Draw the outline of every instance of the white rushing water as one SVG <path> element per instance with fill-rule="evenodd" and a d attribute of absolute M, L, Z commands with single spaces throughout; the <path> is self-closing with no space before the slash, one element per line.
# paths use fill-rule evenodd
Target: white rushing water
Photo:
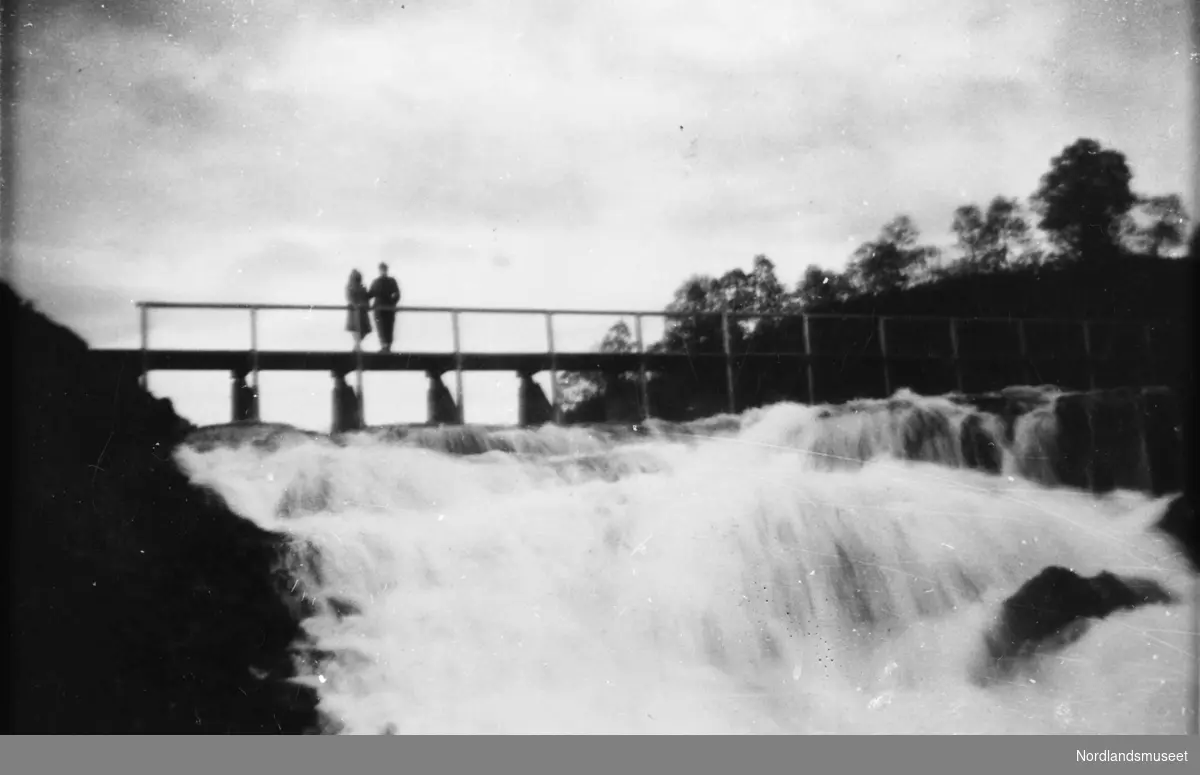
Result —
<path fill-rule="evenodd" d="M 755 412 L 713 436 L 608 438 L 578 428 L 512 432 L 510 451 L 461 456 L 364 433 L 342 445 L 300 437 L 271 449 L 250 444 L 178 452 L 193 481 L 214 488 L 244 517 L 318 550 L 319 569 L 296 559 L 297 583 L 319 606 L 306 625 L 317 647 L 334 655 L 306 667 L 303 681 L 317 687 L 323 712 L 346 733 L 968 733 L 1183 733 L 1186 729 L 1191 580 L 1168 540 L 1148 530 L 1164 502 L 1126 491 L 1099 497 L 1004 475 L 888 459 L 833 470 L 811 452 L 812 410 L 792 405 Z M 1154 578 L 1186 601 L 1114 614 L 1065 651 L 1044 657 L 1009 682 L 982 688 L 968 680 L 997 603 L 1050 563 L 1087 575 L 1103 570 Z M 339 619 L 329 598 L 352 603 L 358 612 Z"/>

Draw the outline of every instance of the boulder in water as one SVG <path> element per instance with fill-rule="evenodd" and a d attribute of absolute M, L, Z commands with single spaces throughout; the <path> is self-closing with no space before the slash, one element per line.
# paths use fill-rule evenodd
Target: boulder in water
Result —
<path fill-rule="evenodd" d="M 1119 610 L 1130 610 L 1149 605 L 1174 603 L 1178 598 L 1155 581 L 1141 578 L 1123 578 L 1106 571 L 1089 578 L 1081 576 L 1062 566 L 1049 566 L 1024 584 L 1003 602 L 998 619 L 984 638 L 987 664 L 973 677 L 977 683 L 984 685 L 1012 676 L 1025 663 L 1039 655 L 1059 651 L 1076 642 L 1086 634 L 1093 620 L 1102 619 Z"/>
<path fill-rule="evenodd" d="M 1200 572 L 1200 533 L 1197 529 L 1197 522 L 1190 496 L 1185 493 L 1172 499 L 1163 515 L 1155 525 L 1156 529 L 1172 538 L 1189 561 L 1194 572 Z"/>

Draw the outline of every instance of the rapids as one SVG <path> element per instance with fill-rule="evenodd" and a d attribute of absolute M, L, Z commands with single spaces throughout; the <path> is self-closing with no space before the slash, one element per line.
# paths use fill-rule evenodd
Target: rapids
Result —
<path fill-rule="evenodd" d="M 245 433 L 239 440 L 185 445 L 175 455 L 192 481 L 218 492 L 236 513 L 290 537 L 295 548 L 285 570 L 313 607 L 304 624 L 312 642 L 296 646 L 304 682 L 317 688 L 329 730 L 351 734 L 498 733 L 660 734 L 866 733 L 899 734 L 1183 733 L 1186 729 L 1191 577 L 1176 547 L 1151 527 L 1167 500 L 1120 488 L 1101 496 L 1030 476 L 1028 422 L 1007 443 L 995 417 L 987 421 L 1002 465 L 999 474 L 967 468 L 959 428 L 967 413 L 940 399 L 921 400 L 940 430 L 913 441 L 910 424 L 824 414 L 816 408 L 786 403 L 684 426 L 652 423 L 637 428 L 373 429 L 335 439 L 276 428 Z M 1010 680 L 982 688 L 968 679 L 984 658 L 982 636 L 1006 596 L 1051 563 L 1090 576 L 1102 571 L 1153 578 L 1186 602 L 1113 614 L 1064 651 L 1037 659 Z"/>

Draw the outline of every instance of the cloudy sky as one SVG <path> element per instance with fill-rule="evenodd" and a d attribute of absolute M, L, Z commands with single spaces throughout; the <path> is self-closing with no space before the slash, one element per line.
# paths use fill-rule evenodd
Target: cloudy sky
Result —
<path fill-rule="evenodd" d="M 1140 193 L 1190 193 L 1186 0 L 606 0 L 578 3 L 561 0 L 27 0 L 23 11 L 16 286 L 97 347 L 137 346 L 136 299 L 340 304 L 351 267 L 371 277 L 380 258 L 389 261 L 411 305 L 660 309 L 687 274 L 722 272 L 765 252 L 791 285 L 809 263 L 835 268 L 897 212 L 910 213 L 931 241 L 945 241 L 954 206 L 1002 195 L 1027 198 L 1059 149 L 1085 135 L 1126 153 Z M 250 341 L 245 313 L 161 313 L 154 316 L 152 345 L 166 347 L 243 347 Z M 326 427 L 330 407 L 328 375 L 264 375 L 264 417 Z M 348 348 L 340 314 L 277 313 L 262 317 L 261 347 Z M 151 385 L 200 423 L 228 419 L 227 375 L 157 374 Z M 424 419 L 423 377 L 368 376 L 367 413 L 371 422 Z M 467 318 L 463 345 L 474 350 L 544 348 L 543 322 Z M 515 419 L 516 382 L 508 375 L 468 375 L 467 420 L 500 423 Z M 450 345 L 448 318 L 402 320 L 398 349 L 439 350 Z M 613 319 L 564 321 L 559 349 L 592 346 Z"/>

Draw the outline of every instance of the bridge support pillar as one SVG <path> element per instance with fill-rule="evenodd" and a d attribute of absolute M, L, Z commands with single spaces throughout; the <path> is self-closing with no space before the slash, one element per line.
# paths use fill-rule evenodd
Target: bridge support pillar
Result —
<path fill-rule="evenodd" d="M 232 420 L 235 422 L 259 420 L 259 407 L 258 396 L 256 388 L 248 385 L 246 381 L 246 373 L 235 371 L 231 373 L 232 401 Z"/>
<path fill-rule="evenodd" d="M 461 408 L 456 405 L 454 398 L 443 382 L 440 374 L 432 371 L 427 373 L 429 384 L 427 395 L 427 422 L 432 425 L 462 425 L 462 417 Z"/>
<path fill-rule="evenodd" d="M 337 433 L 362 429 L 364 427 L 362 405 L 362 396 L 352 387 L 346 383 L 345 375 L 336 372 L 332 374 L 334 382 L 333 391 L 333 415 L 331 427 L 331 432 Z"/>
<path fill-rule="evenodd" d="M 554 413 L 553 408 L 542 389 L 533 379 L 533 374 L 520 373 L 519 400 L 519 426 L 533 426 L 545 424 L 554 421 Z"/>

